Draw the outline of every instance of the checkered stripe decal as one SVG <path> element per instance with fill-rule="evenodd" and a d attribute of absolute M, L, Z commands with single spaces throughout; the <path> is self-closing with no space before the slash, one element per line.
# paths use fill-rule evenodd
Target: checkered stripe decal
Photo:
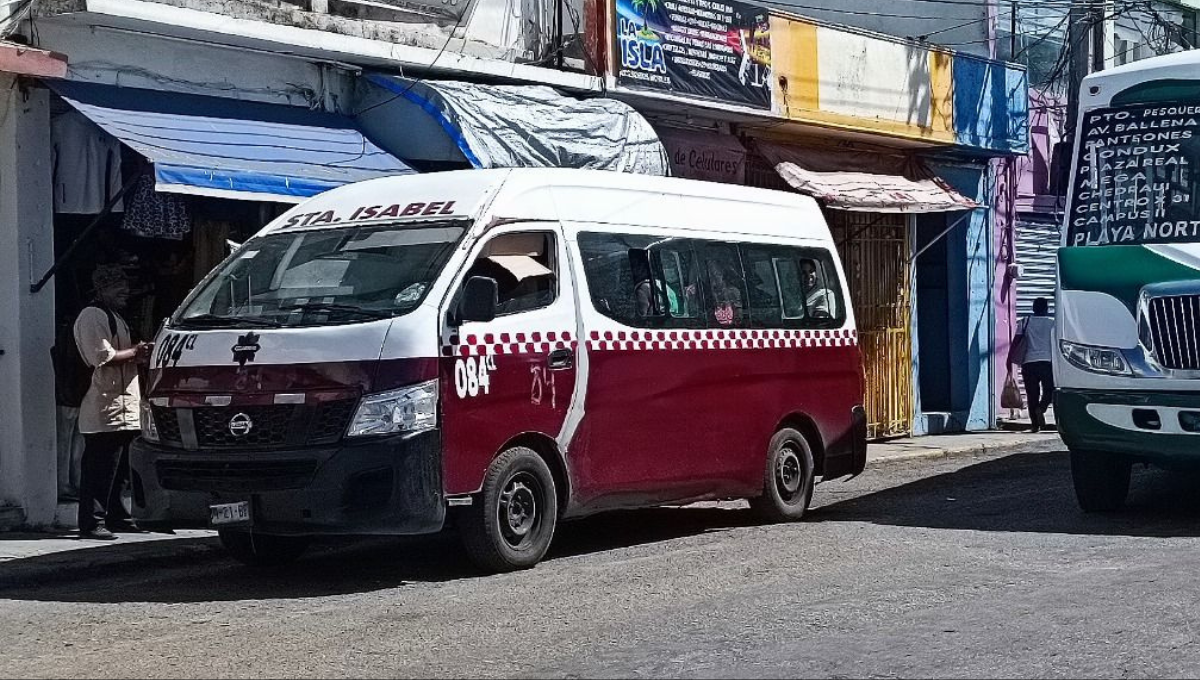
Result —
<path fill-rule="evenodd" d="M 700 331 L 671 331 L 593 332 L 588 343 L 589 349 L 602 351 L 619 350 L 719 350 L 838 347 L 857 345 L 857 332 L 852 330 L 704 330 Z"/>
<path fill-rule="evenodd" d="M 586 345 L 592 351 L 736 350 L 742 349 L 805 348 L 850 347 L 858 344 L 857 332 L 849 329 L 840 330 L 722 330 L 648 331 L 592 331 Z M 557 350 L 576 349 L 578 341 L 570 332 L 530 332 L 451 336 L 443 343 L 442 356 L 481 356 L 492 355 L 547 353 Z"/>
<path fill-rule="evenodd" d="M 528 333 L 469 334 L 461 338 L 457 335 L 452 335 L 442 343 L 442 356 L 472 356 L 530 354 L 538 353 L 547 354 L 552 351 L 568 349 L 574 350 L 577 346 L 577 341 L 573 334 L 568 332 L 532 332 Z"/>

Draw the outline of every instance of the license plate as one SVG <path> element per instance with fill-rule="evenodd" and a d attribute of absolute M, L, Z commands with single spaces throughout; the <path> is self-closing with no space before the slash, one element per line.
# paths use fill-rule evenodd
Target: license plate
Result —
<path fill-rule="evenodd" d="M 250 504 L 247 500 L 243 502 L 215 505 L 210 506 L 210 523 L 215 526 L 222 525 L 249 524 L 251 520 Z"/>

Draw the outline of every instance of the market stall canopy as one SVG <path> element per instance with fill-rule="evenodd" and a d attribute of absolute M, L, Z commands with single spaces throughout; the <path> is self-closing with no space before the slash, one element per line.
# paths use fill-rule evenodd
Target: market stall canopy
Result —
<path fill-rule="evenodd" d="M 932 213 L 965 210 L 981 207 L 977 203 L 957 192 L 915 157 L 865 152 L 852 152 L 806 149 L 765 142 L 756 142 L 756 148 L 774 167 L 780 176 L 794 189 L 822 201 L 827 207 L 841 210 L 880 213 Z"/>
<path fill-rule="evenodd" d="M 363 127 L 384 148 L 413 162 L 468 164 L 473 168 L 562 167 L 610 170 L 651 175 L 669 175 L 667 155 L 655 131 L 641 115 L 625 103 L 605 98 L 577 100 L 545 86 L 486 85 L 466 82 L 413 80 L 381 74 L 369 74 L 360 96 L 357 118 Z"/>
<path fill-rule="evenodd" d="M 372 143 L 348 117 L 300 108 L 213 97 L 66 81 L 51 81 L 51 87 L 81 113 L 153 163 L 157 191 L 261 201 L 294 202 L 344 184 L 373 178 L 414 173 L 411 167 Z"/>

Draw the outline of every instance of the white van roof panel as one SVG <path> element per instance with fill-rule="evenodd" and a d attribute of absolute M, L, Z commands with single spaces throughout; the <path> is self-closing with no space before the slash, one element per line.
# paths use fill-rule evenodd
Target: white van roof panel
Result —
<path fill-rule="evenodd" d="M 458 220 L 473 220 L 478 218 L 494 191 L 500 187 L 508 171 L 479 170 L 387 177 L 342 186 L 320 194 L 294 207 L 268 225 L 264 232 L 401 221 Z"/>
<path fill-rule="evenodd" d="M 601 171 L 566 169 L 502 169 L 455 171 L 383 178 L 340 187 L 308 200 L 274 221 L 267 230 L 314 228 L 381 221 L 447 219 L 536 220 L 601 223 L 775 237 L 830 240 L 830 234 L 816 201 L 801 194 L 690 180 Z"/>

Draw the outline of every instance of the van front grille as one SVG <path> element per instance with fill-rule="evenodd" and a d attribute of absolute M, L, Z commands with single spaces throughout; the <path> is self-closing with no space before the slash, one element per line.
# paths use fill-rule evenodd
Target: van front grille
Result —
<path fill-rule="evenodd" d="M 260 492 L 302 488 L 309 484 L 318 467 L 317 460 L 254 461 L 176 460 L 172 461 L 160 460 L 155 464 L 160 483 L 164 489 L 183 491 Z"/>
<path fill-rule="evenodd" d="M 216 448 L 277 447 L 286 443 L 298 405 L 269 405 L 245 407 L 213 407 L 197 408 L 192 411 L 199 448 Z M 251 424 L 250 430 L 243 434 L 235 434 L 230 428 L 231 419 L 243 414 Z"/>
<path fill-rule="evenodd" d="M 218 450 L 258 450 L 330 444 L 340 441 L 348 428 L 358 403 L 356 399 L 345 399 L 312 405 L 292 404 L 185 408 L 151 407 L 161 442 L 168 447 Z M 250 423 L 248 431 L 231 429 L 231 422 L 240 415 L 241 424 Z M 194 431 L 194 445 L 187 440 Z M 190 418 L 191 430 L 186 426 Z"/>
<path fill-rule="evenodd" d="M 175 409 L 156 406 L 152 406 L 151 410 L 160 439 L 163 443 L 174 446 L 182 446 L 182 438 L 179 425 L 178 415 Z"/>

